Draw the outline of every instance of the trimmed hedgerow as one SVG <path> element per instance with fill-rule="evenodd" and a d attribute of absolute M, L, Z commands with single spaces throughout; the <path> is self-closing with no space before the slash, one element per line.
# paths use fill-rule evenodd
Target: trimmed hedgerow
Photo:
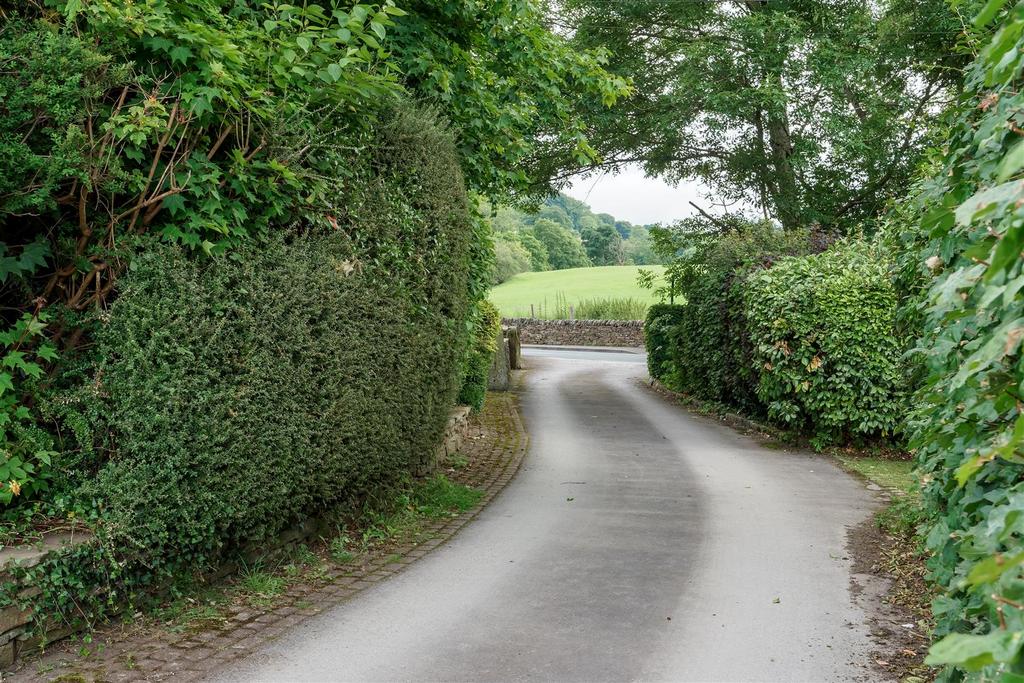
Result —
<path fill-rule="evenodd" d="M 136 259 L 107 326 L 96 336 L 104 361 L 100 369 L 103 391 L 110 395 L 107 422 L 118 451 L 96 480 L 94 495 L 104 501 L 104 529 L 118 546 L 137 549 L 156 562 L 192 564 L 218 557 L 221 551 L 274 534 L 300 516 L 389 483 L 427 462 L 440 439 L 454 395 L 460 345 L 458 332 L 446 316 L 422 310 L 385 283 L 350 270 L 352 251 L 342 238 L 332 236 L 304 238 L 287 245 L 279 241 L 238 249 L 239 258 L 206 265 L 176 251 L 152 247 Z"/>
<path fill-rule="evenodd" d="M 382 114 L 376 143 L 356 170 L 362 181 L 332 207 L 338 228 L 328 231 L 283 229 L 212 259 L 149 239 L 138 244 L 116 300 L 94 334 L 97 365 L 82 387 L 60 401 L 67 409 L 89 418 L 95 454 L 104 458 L 95 477 L 83 484 L 78 497 L 96 502 L 99 541 L 58 565 L 42 568 L 40 613 L 72 620 L 102 612 L 111 602 L 219 563 L 239 548 L 270 538 L 302 517 L 325 511 L 402 480 L 431 460 L 460 387 L 470 298 L 473 227 L 452 138 L 427 115 L 407 108 Z M 91 439 L 87 429 L 75 434 L 83 441 Z"/>
<path fill-rule="evenodd" d="M 880 250 L 862 242 L 841 243 L 820 254 L 781 260 L 768 269 L 754 272 L 745 280 L 743 298 L 748 337 L 752 345 L 751 363 L 758 376 L 757 395 L 773 421 L 814 435 L 824 442 L 894 433 L 906 409 L 901 356 L 907 344 L 896 332 L 898 297 L 891 275 L 891 266 Z"/>
<path fill-rule="evenodd" d="M 665 252 L 679 254 L 669 268 L 677 293 L 686 299 L 685 305 L 652 309 L 647 321 L 649 371 L 669 387 L 701 399 L 727 404 L 814 437 L 820 443 L 894 434 L 906 410 L 907 380 L 902 356 L 908 341 L 896 319 L 900 299 L 890 265 L 881 248 L 864 242 L 846 242 L 809 256 L 814 236 L 804 232 L 783 232 L 770 224 L 734 221 L 737 228 L 726 233 L 697 226 L 657 236 Z"/>
<path fill-rule="evenodd" d="M 743 290 L 745 279 L 752 270 L 766 267 L 779 257 L 807 253 L 809 241 L 807 232 L 784 232 L 769 223 L 744 223 L 736 230 L 723 235 L 716 230 L 700 233 L 684 233 L 680 238 L 686 257 L 672 266 L 680 293 L 686 301 L 674 330 L 669 333 L 673 345 L 671 364 L 672 388 L 703 399 L 730 404 L 755 412 L 761 411 L 755 393 L 757 377 L 751 369 L 749 344 L 744 311 Z"/>
<path fill-rule="evenodd" d="M 649 374 L 654 378 L 671 387 L 675 386 L 676 382 L 672 379 L 673 367 L 671 362 L 672 354 L 672 343 L 669 336 L 682 319 L 685 310 L 683 305 L 667 304 L 654 304 L 648 309 L 644 325 L 645 345 L 647 353 L 647 363 Z"/>
<path fill-rule="evenodd" d="M 499 310 L 487 300 L 482 300 L 477 303 L 473 323 L 473 330 L 465 366 L 465 375 L 459 397 L 459 402 L 476 410 L 482 409 L 486 395 L 490 370 L 497 347 L 497 342 L 501 329 L 501 319 Z"/>

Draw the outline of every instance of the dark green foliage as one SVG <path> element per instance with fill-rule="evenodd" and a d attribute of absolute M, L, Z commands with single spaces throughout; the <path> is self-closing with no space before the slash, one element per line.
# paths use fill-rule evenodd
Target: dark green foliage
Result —
<path fill-rule="evenodd" d="M 459 397 L 459 402 L 472 408 L 477 411 L 483 408 L 488 382 L 490 368 L 494 357 L 498 337 L 501 327 L 501 319 L 499 311 L 487 299 L 477 302 L 475 313 L 472 320 L 472 335 L 465 365 L 465 375 Z"/>
<path fill-rule="evenodd" d="M 591 165 L 597 158 L 586 135 L 590 119 L 632 91 L 627 79 L 609 74 L 603 67 L 607 56 L 602 48 L 582 50 L 571 46 L 560 31 L 551 30 L 544 3 L 530 1 L 412 0 L 400 4 L 405 13 L 389 31 L 386 45 L 412 94 L 440 105 L 446 118 L 459 130 L 458 145 L 468 186 L 492 198 L 548 194 L 551 178 Z"/>
<path fill-rule="evenodd" d="M 859 242 L 842 243 L 816 255 L 805 255 L 815 241 L 806 232 L 784 232 L 767 223 L 751 223 L 727 218 L 735 228 L 723 235 L 692 220 L 673 231 L 657 229 L 652 233 L 662 254 L 678 254 L 668 268 L 669 288 L 687 302 L 682 306 L 653 310 L 647 321 L 650 372 L 674 390 L 764 416 L 782 425 L 815 436 L 819 443 L 894 434 L 906 409 L 904 367 L 900 358 L 907 344 L 896 321 L 899 300 L 889 261 L 880 247 Z"/>
<path fill-rule="evenodd" d="M 302 238 L 289 245 L 276 241 L 238 251 L 239 258 L 201 265 L 173 250 L 150 248 L 136 259 L 107 325 L 98 335 L 102 389 L 110 398 L 106 425 L 117 445 L 117 454 L 88 489 L 104 504 L 104 528 L 112 544 L 136 549 L 153 564 L 171 563 L 179 567 L 215 558 L 221 550 L 267 537 L 302 515 L 392 482 L 430 459 L 443 429 L 454 394 L 460 344 L 457 325 L 438 309 L 423 311 L 400 290 L 367 273 L 350 272 L 353 251 L 340 236 Z"/>
<path fill-rule="evenodd" d="M 822 443 L 895 433 L 907 408 L 900 357 L 908 343 L 897 334 L 896 315 L 898 300 L 888 260 L 883 250 L 860 242 L 839 243 L 821 254 L 784 259 L 770 268 L 752 273 L 745 281 L 743 295 L 747 337 L 753 347 L 749 366 L 758 373 L 757 395 L 773 421 L 815 435 Z"/>
<path fill-rule="evenodd" d="M 531 271 L 533 256 L 523 245 L 514 233 L 501 233 L 495 236 L 494 245 L 495 252 L 494 257 L 494 265 L 490 282 L 494 285 L 500 284 L 518 273 Z"/>
<path fill-rule="evenodd" d="M 62 423 L 75 411 L 90 424 L 72 430 L 82 445 L 107 458 L 77 493 L 99 510 L 99 546 L 55 567 L 39 609 L 86 615 L 103 610 L 106 597 L 129 594 L 218 562 L 243 545 L 262 541 L 305 515 L 315 514 L 392 485 L 431 461 L 459 389 L 470 297 L 469 279 L 473 225 L 452 139 L 426 115 L 404 108 L 386 114 L 363 167 L 352 165 L 363 181 L 347 198 L 352 213 L 334 229 L 244 242 L 228 255 L 207 259 L 147 237 L 139 241 L 115 302 L 94 336 L 97 367 L 79 389 L 60 398 Z"/>
<path fill-rule="evenodd" d="M 580 47 L 599 45 L 610 49 L 609 70 L 631 77 L 637 94 L 593 122 L 589 135 L 607 167 L 639 162 L 649 175 L 678 179 L 701 179 L 714 188 L 715 201 L 728 205 L 740 200 L 764 210 L 788 229 L 821 224 L 829 231 L 857 230 L 880 213 L 890 198 L 903 196 L 926 144 L 934 114 L 958 92 L 960 71 L 971 49 L 953 49 L 963 29 L 963 20 L 981 0 L 891 0 L 874 4 L 856 0 L 808 0 L 780 2 L 706 2 L 683 0 L 569 0 L 559 3 L 559 19 Z"/>
<path fill-rule="evenodd" d="M 531 234 L 545 247 L 548 262 L 551 268 L 555 270 L 590 266 L 591 264 L 580 238 L 575 232 L 549 219 L 541 218 L 536 221 L 530 230 Z"/>
<path fill-rule="evenodd" d="M 656 304 L 650 307 L 647 312 L 644 329 L 648 371 L 651 377 L 658 380 L 671 387 L 677 386 L 677 382 L 672 376 L 674 372 L 674 366 L 672 362 L 672 341 L 670 336 L 685 314 L 684 305 Z"/>
<path fill-rule="evenodd" d="M 523 231 L 512 233 L 518 242 L 530 255 L 530 270 L 538 272 L 546 271 L 551 269 L 547 248 L 530 230 L 524 230 Z"/>
<path fill-rule="evenodd" d="M 755 395 L 757 375 L 751 359 L 752 348 L 746 326 L 743 293 L 745 279 L 752 270 L 769 266 L 776 258 L 807 252 L 808 236 L 803 232 L 784 232 L 767 223 L 735 222 L 735 229 L 723 235 L 716 230 L 688 220 L 675 231 L 657 230 L 652 232 L 662 253 L 684 253 L 669 266 L 668 277 L 674 278 L 676 294 L 687 302 L 672 334 L 673 348 L 673 388 L 703 399 L 726 403 L 759 413 L 762 408 Z"/>
<path fill-rule="evenodd" d="M 593 225 L 585 225 L 581 231 L 581 237 L 588 256 L 594 265 L 612 265 L 621 264 L 623 260 L 623 240 L 614 226 L 604 223 L 600 223 Z"/>

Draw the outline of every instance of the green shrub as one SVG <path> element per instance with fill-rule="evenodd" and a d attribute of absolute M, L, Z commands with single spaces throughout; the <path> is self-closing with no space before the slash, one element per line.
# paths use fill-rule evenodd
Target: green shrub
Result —
<path fill-rule="evenodd" d="M 487 299 L 477 303 L 473 321 L 472 336 L 465 364 L 465 375 L 459 397 L 459 402 L 476 410 L 482 409 L 486 394 L 490 370 L 496 350 L 497 339 L 501 328 L 501 319 L 499 311 Z"/>
<path fill-rule="evenodd" d="M 438 311 L 425 312 L 379 278 L 346 271 L 354 256 L 343 238 L 332 236 L 304 238 L 288 245 L 272 240 L 256 248 L 240 247 L 239 258 L 202 266 L 181 253 L 153 246 L 137 257 L 107 326 L 98 334 L 103 391 L 109 394 L 107 425 L 116 445 L 116 456 L 101 472 L 91 491 L 104 504 L 104 527 L 112 543 L 137 549 L 154 563 L 195 563 L 217 557 L 223 550 L 272 535 L 299 517 L 393 482 L 428 461 L 441 436 L 454 395 L 460 344 L 458 330 Z"/>
<path fill-rule="evenodd" d="M 56 350 L 43 334 L 49 316 L 40 310 L 34 314 L 25 313 L 10 329 L 0 328 L 0 454 L 4 455 L 0 463 L 0 520 L 9 516 L 9 509 L 32 501 L 49 488 L 49 481 L 53 475 L 53 459 L 57 456 L 51 435 L 34 425 L 35 411 L 21 400 L 25 385 L 38 380 L 44 375 L 41 365 L 56 358 Z"/>
<path fill-rule="evenodd" d="M 660 248 L 681 251 L 684 255 L 669 266 L 669 277 L 674 278 L 678 292 L 686 301 L 675 328 L 669 333 L 675 389 L 703 399 L 731 404 L 751 412 L 762 412 L 756 396 L 757 376 L 750 360 L 751 350 L 746 326 L 743 295 L 744 282 L 749 272 L 769 265 L 780 257 L 807 253 L 809 241 L 807 232 L 782 232 L 771 223 L 737 223 L 736 229 L 723 235 L 715 228 L 701 230 L 689 225 L 669 236 L 663 231 L 655 231 Z"/>
<path fill-rule="evenodd" d="M 242 546 L 269 538 L 302 517 L 344 505 L 405 479 L 432 458 L 459 390 L 469 304 L 469 263 L 474 230 L 451 136 L 422 113 L 403 108 L 384 114 L 364 165 L 352 164 L 362 181 L 339 201 L 349 209 L 334 231 L 278 231 L 264 239 L 241 242 L 231 254 L 210 259 L 148 238 L 139 242 L 114 304 L 94 334 L 97 366 L 80 388 L 59 402 L 89 418 L 91 429 L 76 430 L 77 437 L 106 459 L 77 495 L 97 509 L 99 542 L 38 571 L 36 579 L 43 590 L 37 609 L 70 620 L 90 617 L 125 597 L 216 564 Z"/>
<path fill-rule="evenodd" d="M 655 304 L 648 309 L 645 321 L 644 330 L 648 370 L 651 377 L 660 381 L 671 388 L 675 388 L 677 383 L 672 376 L 673 370 L 670 332 L 676 327 L 685 314 L 684 306 L 668 304 Z"/>
<path fill-rule="evenodd" d="M 907 345 L 896 332 L 897 293 L 892 281 L 891 265 L 880 250 L 858 241 L 836 245 L 821 254 L 783 259 L 769 268 L 749 274 L 744 286 L 745 318 L 753 350 L 751 362 L 759 377 L 757 393 L 773 421 L 813 434 L 824 441 L 843 441 L 850 438 L 892 434 L 900 424 L 906 408 L 900 357 Z"/>
<path fill-rule="evenodd" d="M 915 268 L 929 289 L 923 300 L 923 334 L 917 349 L 927 373 L 911 421 L 911 445 L 915 448 L 928 520 L 924 526 L 931 576 L 943 589 L 933 603 L 937 638 L 927 662 L 947 666 L 940 681 L 1020 681 L 1024 640 L 1024 391 L 1024 296 L 1024 259 L 1020 258 L 1024 237 L 1024 161 L 1020 130 L 1024 99 L 1020 76 L 1024 61 L 1020 47 L 1024 24 L 1024 3 L 1017 2 L 1000 15 L 1001 3 L 989 3 L 975 25 L 981 30 L 1001 16 L 991 37 L 979 35 L 977 57 L 966 73 L 965 94 L 953 114 L 945 157 L 925 186 L 916 230 L 923 247 L 917 252 Z"/>

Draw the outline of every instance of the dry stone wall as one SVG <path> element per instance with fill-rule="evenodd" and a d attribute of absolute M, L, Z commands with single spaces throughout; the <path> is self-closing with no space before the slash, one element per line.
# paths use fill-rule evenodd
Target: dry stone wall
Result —
<path fill-rule="evenodd" d="M 518 327 L 520 339 L 523 344 L 582 346 L 603 346 L 644 347 L 643 321 L 569 320 L 546 320 L 526 318 L 503 319 L 503 325 Z"/>

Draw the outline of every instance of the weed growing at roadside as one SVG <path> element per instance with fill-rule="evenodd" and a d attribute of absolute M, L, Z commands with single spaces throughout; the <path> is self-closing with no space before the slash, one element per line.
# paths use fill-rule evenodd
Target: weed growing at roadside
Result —
<path fill-rule="evenodd" d="M 460 453 L 456 453 L 448 458 L 447 465 L 454 470 L 461 470 L 468 466 L 469 461 L 467 457 Z"/>
<path fill-rule="evenodd" d="M 266 606 L 284 591 L 287 585 L 283 577 L 274 575 L 257 566 L 244 568 L 241 574 L 241 586 L 250 603 L 260 606 Z"/>
<path fill-rule="evenodd" d="M 918 527 L 924 520 L 924 512 L 920 495 L 912 494 L 906 494 L 897 498 L 876 514 L 876 520 L 879 526 L 885 533 L 898 538 L 912 539 Z"/>
<path fill-rule="evenodd" d="M 454 516 L 471 508 L 479 501 L 483 494 L 480 490 L 452 482 L 443 475 L 439 475 L 425 482 L 414 491 L 413 499 L 419 513 L 432 518 L 439 518 L 447 516 Z"/>
<path fill-rule="evenodd" d="M 348 549 L 351 543 L 351 539 L 346 535 L 341 535 L 332 539 L 330 543 L 329 550 L 330 556 L 333 561 L 339 564 L 347 564 L 352 562 L 355 558 L 355 554 Z"/>
<path fill-rule="evenodd" d="M 440 519 L 457 515 L 473 507 L 482 497 L 483 491 L 452 482 L 441 473 L 402 491 L 389 501 L 375 508 L 368 508 L 364 511 L 365 529 L 360 540 L 363 550 L 387 541 L 413 538 L 423 533 L 422 524 L 423 519 Z"/>

